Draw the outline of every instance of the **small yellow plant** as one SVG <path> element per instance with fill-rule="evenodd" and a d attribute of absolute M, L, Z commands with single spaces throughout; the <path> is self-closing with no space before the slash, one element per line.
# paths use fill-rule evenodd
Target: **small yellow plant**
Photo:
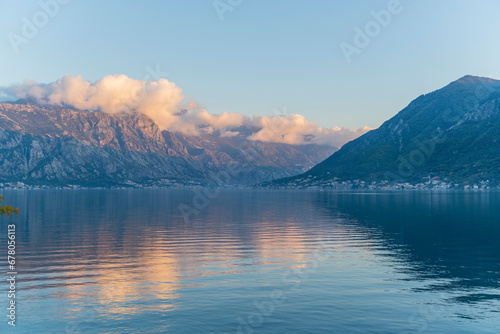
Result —
<path fill-rule="evenodd" d="M 12 208 L 12 205 L 6 206 L 7 205 L 3 205 L 1 206 L 0 207 L 0 216 L 8 215 L 6 216 L 9 217 L 10 217 L 11 214 L 14 213 L 18 215 L 18 208 Z M 4 198 L 1 194 L 0 196 L 0 202 L 4 202 Z"/>

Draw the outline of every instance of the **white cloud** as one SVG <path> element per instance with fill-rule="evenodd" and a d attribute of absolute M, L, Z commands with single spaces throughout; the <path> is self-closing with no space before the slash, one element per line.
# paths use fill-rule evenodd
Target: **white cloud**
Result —
<path fill-rule="evenodd" d="M 174 83 L 162 78 L 155 81 L 145 81 L 133 79 L 123 75 L 108 75 L 94 83 L 84 80 L 81 75 L 75 76 L 66 75 L 53 83 L 47 84 L 38 84 L 29 80 L 23 84 L 3 89 L 3 93 L 20 98 L 32 98 L 43 104 L 66 105 L 85 110 L 100 110 L 107 113 L 125 112 L 130 113 L 137 112 L 149 116 L 161 129 L 193 136 L 217 133 L 223 137 L 232 137 L 240 135 L 236 128 L 245 125 L 257 130 L 247 138 L 254 140 L 292 144 L 305 144 L 310 143 L 330 145 L 338 147 L 370 130 L 367 126 L 356 130 L 350 130 L 344 127 L 322 128 L 315 123 L 308 120 L 302 115 L 257 116 L 250 117 L 236 113 L 225 112 L 221 114 L 211 114 L 196 102 L 186 102 L 181 89 Z"/>
<path fill-rule="evenodd" d="M 249 139 L 272 142 L 278 142 L 290 144 L 299 144 L 310 143 L 330 145 L 338 147 L 349 141 L 354 139 L 367 132 L 372 129 L 366 126 L 360 129 L 352 130 L 344 127 L 324 128 L 319 127 L 316 123 L 307 120 L 303 115 L 291 114 L 290 115 L 270 116 L 254 116 L 252 120 L 253 125 L 261 129 L 261 130 L 251 135 Z"/>

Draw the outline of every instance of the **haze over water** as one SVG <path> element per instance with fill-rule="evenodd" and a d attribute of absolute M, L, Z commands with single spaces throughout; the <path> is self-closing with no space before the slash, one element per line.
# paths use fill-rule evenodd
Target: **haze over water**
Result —
<path fill-rule="evenodd" d="M 0 332 L 35 333 L 377 333 L 497 333 L 500 326 L 500 192 L 443 193 L 411 192 L 379 193 L 340 193 L 305 191 L 223 191 L 189 221 L 185 221 L 178 208 L 179 204 L 192 204 L 193 192 L 187 190 L 52 190 L 48 191 L 3 191 L 9 203 L 20 208 L 20 216 L 5 220 L 17 222 L 18 317 L 15 330 L 9 329 L 6 320 L 0 327 Z M 0 243 L 6 244 L 7 228 L 5 223 L 0 226 Z"/>

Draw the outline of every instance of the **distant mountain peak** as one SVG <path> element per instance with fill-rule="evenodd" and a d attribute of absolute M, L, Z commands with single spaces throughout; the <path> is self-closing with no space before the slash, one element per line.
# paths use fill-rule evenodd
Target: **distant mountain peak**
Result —
<path fill-rule="evenodd" d="M 456 81 L 456 82 L 461 83 L 477 83 L 482 82 L 489 83 L 499 81 L 491 78 L 470 75 L 466 75 L 461 78 L 457 80 Z"/>
<path fill-rule="evenodd" d="M 66 104 L 53 104 L 41 102 L 35 98 L 33 97 L 25 97 L 27 98 L 22 98 L 18 99 L 15 101 L 6 101 L 2 103 L 5 103 L 18 105 L 33 106 L 48 110 L 65 109 L 70 109 L 76 111 L 85 111 Z"/>
<path fill-rule="evenodd" d="M 26 105 L 31 104 L 38 105 L 38 103 L 35 98 L 28 97 L 26 98 L 21 98 L 15 101 L 11 102 L 6 102 L 8 103 L 17 104 Z"/>

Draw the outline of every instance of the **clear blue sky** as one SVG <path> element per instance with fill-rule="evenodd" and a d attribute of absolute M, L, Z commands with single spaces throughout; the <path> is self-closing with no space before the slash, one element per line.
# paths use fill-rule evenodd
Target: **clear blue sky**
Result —
<path fill-rule="evenodd" d="M 227 111 L 248 114 L 272 114 L 274 108 L 287 107 L 287 112 L 302 114 L 322 126 L 377 127 L 419 95 L 437 89 L 466 74 L 500 78 L 500 45 L 498 35 L 500 31 L 500 0 L 463 1 L 459 0 L 401 0 L 402 12 L 392 15 L 391 22 L 347 63 L 339 45 L 343 42 L 353 44 L 356 26 L 362 28 L 373 19 L 370 12 L 388 8 L 388 1 L 295 1 L 244 0 L 220 19 L 211 0 L 141 1 L 117 1 L 72 0 L 60 8 L 59 12 L 15 53 L 8 38 L 8 32 L 22 35 L 23 17 L 33 22 L 33 15 L 42 10 L 38 1 L 9 1 L 0 2 L 0 87 L 28 80 L 52 82 L 67 73 L 72 75 L 81 74 L 85 79 L 94 81 L 108 74 L 124 74 L 140 80 L 148 75 L 146 66 L 170 73 L 165 77 L 181 87 L 186 95 L 194 97 L 212 113 Z"/>

